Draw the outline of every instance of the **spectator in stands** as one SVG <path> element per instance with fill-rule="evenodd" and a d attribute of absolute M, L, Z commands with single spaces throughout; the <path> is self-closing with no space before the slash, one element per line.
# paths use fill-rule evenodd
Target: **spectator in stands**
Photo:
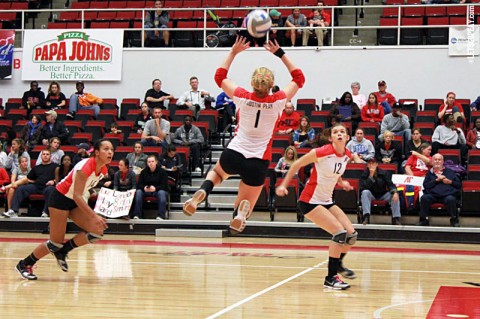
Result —
<path fill-rule="evenodd" d="M 355 130 L 361 118 L 361 113 L 359 108 L 357 104 L 353 101 L 352 96 L 350 92 L 344 92 L 340 99 L 338 103 L 333 106 L 330 111 L 330 119 L 334 119 L 338 122 L 352 122 L 352 129 Z"/>
<path fill-rule="evenodd" d="M 169 18 L 169 12 L 161 9 L 163 9 L 163 2 L 159 0 L 154 2 L 155 10 L 147 11 L 145 17 L 145 23 L 144 27 L 147 29 L 156 29 L 153 31 L 146 31 L 145 36 L 146 46 L 155 47 L 163 46 L 168 47 L 169 43 L 169 39 L 170 35 L 168 30 L 161 30 L 167 28 L 168 28 Z"/>
<path fill-rule="evenodd" d="M 99 98 L 92 94 L 84 92 L 85 84 L 81 81 L 76 82 L 76 88 L 77 92 L 71 95 L 69 103 L 69 112 L 66 116 L 74 120 L 75 115 L 78 110 L 94 110 L 94 116 L 97 117 L 100 111 L 100 106 L 98 105 L 103 103 L 103 99 Z"/>
<path fill-rule="evenodd" d="M 293 132 L 293 143 L 296 148 L 311 148 L 313 143 L 315 139 L 315 131 L 310 125 L 310 121 L 308 117 L 307 116 L 303 116 L 300 120 L 300 124 L 298 128 Z"/>
<path fill-rule="evenodd" d="M 441 149 L 460 149 L 462 160 L 462 164 L 465 160 L 467 155 L 468 149 L 466 145 L 466 139 L 462 129 L 456 127 L 454 117 L 452 114 L 446 114 L 443 118 L 443 124 L 436 127 L 432 137 L 432 153 L 435 154 Z"/>
<path fill-rule="evenodd" d="M 147 91 L 145 95 L 145 101 L 150 109 L 152 109 L 157 106 L 163 108 L 161 109 L 166 109 L 165 105 L 165 101 L 167 100 L 174 99 L 174 96 L 161 90 L 161 87 L 162 83 L 160 79 L 154 79 L 152 82 L 152 88 L 148 90 Z"/>
<path fill-rule="evenodd" d="M 90 189 L 90 194 L 93 195 L 98 195 L 99 192 L 102 187 L 104 187 L 109 189 L 113 189 L 114 185 L 114 180 L 115 172 L 111 165 L 107 165 L 107 174 L 98 183 L 94 188 Z"/>
<path fill-rule="evenodd" d="M 300 113 L 296 112 L 292 103 L 293 102 L 287 102 L 283 111 L 280 119 L 277 125 L 276 133 L 282 135 L 286 135 L 290 134 L 297 129 L 300 125 Z"/>
<path fill-rule="evenodd" d="M 378 92 L 374 92 L 377 98 L 378 103 L 384 108 L 384 113 L 387 114 L 391 112 L 393 106 L 396 102 L 396 98 L 390 93 L 386 92 L 387 87 L 386 82 L 382 80 L 378 82 Z"/>
<path fill-rule="evenodd" d="M 38 85 L 38 81 L 31 81 L 30 86 L 30 90 L 24 92 L 22 99 L 22 106 L 21 104 L 20 109 L 26 108 L 30 113 L 30 110 L 43 108 L 45 104 L 45 95 L 44 93 Z"/>
<path fill-rule="evenodd" d="M 465 116 L 464 111 L 462 105 L 455 100 L 457 95 L 453 92 L 448 92 L 446 100 L 444 104 L 440 106 L 438 113 L 438 120 L 442 120 L 445 114 L 452 114 L 454 117 L 454 121 L 457 122 L 464 122 L 465 120 Z"/>
<path fill-rule="evenodd" d="M 134 128 L 136 129 L 137 133 L 143 133 L 144 128 L 147 121 L 153 119 L 153 118 L 150 113 L 149 104 L 148 106 L 147 102 L 143 102 L 141 105 L 141 113 L 137 115 L 136 120 L 135 118 Z M 161 105 L 160 108 L 162 108 Z"/>
<path fill-rule="evenodd" d="M 28 168 L 30 168 L 30 157 L 29 153 L 25 150 L 25 144 L 23 140 L 19 138 L 15 138 L 12 142 L 11 149 L 10 147 L 10 152 L 7 156 L 7 159 L 5 163 L 5 168 L 8 170 L 13 171 L 14 169 L 19 167 L 19 160 L 22 156 L 28 159 Z"/>
<path fill-rule="evenodd" d="M 432 167 L 432 157 L 430 156 L 432 151 L 432 146 L 428 143 L 423 143 L 419 148 L 419 152 L 415 151 L 412 151 L 410 156 L 409 156 L 405 166 L 405 174 L 412 176 L 418 176 L 422 177 L 426 175 L 427 171 Z"/>
<path fill-rule="evenodd" d="M 123 133 L 121 129 L 120 130 L 117 122 L 112 122 L 110 126 L 110 128 L 109 132 L 112 134 L 117 134 L 119 135 Z"/>
<path fill-rule="evenodd" d="M 346 146 L 351 152 L 354 158 L 354 162 L 359 163 L 363 162 L 366 163 L 371 159 L 375 157 L 375 150 L 374 146 L 370 140 L 364 138 L 364 130 L 361 128 L 357 128 L 355 132 L 355 136 L 348 142 Z"/>
<path fill-rule="evenodd" d="M 10 183 L 10 177 L 5 168 L 1 167 L 0 168 L 0 185 L 6 185 Z"/>
<path fill-rule="evenodd" d="M 188 109 L 192 110 L 195 118 L 197 118 L 199 111 L 205 109 L 205 104 L 206 100 L 211 102 L 216 100 L 212 97 L 211 97 L 209 92 L 203 89 L 199 89 L 199 82 L 197 76 L 192 76 L 189 81 L 190 83 L 191 89 L 182 94 L 179 98 L 176 103 L 179 108 Z"/>
<path fill-rule="evenodd" d="M 284 43 L 285 37 L 285 30 L 279 30 L 275 28 L 279 28 L 284 27 L 284 22 L 282 17 L 281 16 L 281 12 L 275 9 L 271 9 L 269 12 L 270 17 L 272 22 L 272 27 L 269 33 L 269 39 L 271 40 L 275 40 L 281 45 L 285 44 Z M 271 92 L 274 93 L 276 92 Z"/>
<path fill-rule="evenodd" d="M 410 122 L 408 116 L 402 113 L 402 107 L 400 103 L 394 103 L 392 112 L 384 116 L 381 125 L 379 139 L 381 141 L 383 140 L 383 136 L 385 131 L 389 131 L 393 133 L 397 136 L 403 136 L 405 142 L 411 139 Z"/>
<path fill-rule="evenodd" d="M 461 186 L 461 181 L 455 172 L 449 169 L 444 166 L 444 157 L 440 154 L 435 154 L 432 158 L 432 168 L 428 170 L 423 183 L 424 193 L 420 200 L 420 220 L 417 226 L 429 226 L 429 214 L 430 206 L 435 203 L 442 203 L 446 205 L 450 217 L 450 225 L 454 227 L 459 227 L 457 207 L 457 199 L 459 195 Z"/>
<path fill-rule="evenodd" d="M 478 96 L 475 101 L 471 103 L 470 108 L 471 111 L 475 111 L 480 110 L 480 96 Z"/>
<path fill-rule="evenodd" d="M 161 220 L 166 219 L 166 210 L 168 191 L 168 177 L 166 171 L 159 166 L 155 155 L 149 155 L 147 159 L 147 166 L 140 174 L 137 184 L 137 189 L 135 197 L 134 215 L 133 219 L 140 219 L 143 215 L 143 202 L 144 196 L 153 196 L 157 198 L 158 211 L 156 220 Z"/>
<path fill-rule="evenodd" d="M 2 214 L 6 217 L 18 217 L 18 213 L 20 208 L 20 204 L 31 194 L 44 194 L 47 201 L 49 197 L 45 193 L 46 187 L 55 185 L 55 169 L 57 165 L 50 162 L 50 150 L 46 149 L 41 152 L 42 164 L 36 166 L 28 173 L 27 177 L 18 180 L 11 184 L 6 186 L 4 189 L 17 188 L 13 197 L 10 209 Z"/>
<path fill-rule="evenodd" d="M 375 157 L 378 162 L 383 163 L 392 163 L 397 164 L 401 163 L 402 158 L 403 154 L 400 143 L 393 143 L 394 135 L 391 131 L 385 130 L 382 137 L 382 142 L 377 145 L 375 149 Z"/>
<path fill-rule="evenodd" d="M 302 35 L 302 29 L 299 29 L 299 27 L 306 27 L 307 25 L 307 19 L 305 15 L 301 13 L 299 8 L 296 8 L 292 10 L 292 14 L 289 15 L 285 23 L 285 27 L 289 27 L 292 29 L 288 31 L 290 32 L 290 39 L 293 47 L 296 43 L 296 37 Z"/>
<path fill-rule="evenodd" d="M 358 107 L 362 110 L 363 110 L 363 106 L 364 106 L 368 103 L 367 99 L 364 94 L 359 93 L 361 86 L 359 82 L 356 81 L 351 83 L 352 98 L 354 103 L 356 103 Z"/>
<path fill-rule="evenodd" d="M 277 177 L 285 177 L 286 174 L 291 165 L 297 160 L 298 156 L 297 152 L 295 147 L 291 146 L 289 146 L 285 149 L 284 156 L 280 158 L 274 170 L 276 171 Z"/>
<path fill-rule="evenodd" d="M 38 144 L 42 144 L 46 146 L 48 145 L 48 141 L 53 137 L 58 137 L 63 145 L 69 144 L 69 132 L 65 126 L 62 122 L 57 121 L 57 113 L 53 110 L 45 112 L 46 116 L 46 124 L 42 128 Z"/>
<path fill-rule="evenodd" d="M 384 110 L 382 106 L 380 106 L 377 100 L 377 96 L 373 93 L 370 93 L 368 98 L 368 102 L 361 109 L 361 113 L 362 121 L 367 122 L 375 122 L 379 124 L 381 124 L 382 121 L 384 117 Z"/>
<path fill-rule="evenodd" d="M 13 169 L 12 172 L 10 179 L 10 183 L 12 184 L 18 180 L 19 180 L 27 176 L 31 169 L 29 166 L 29 159 L 25 157 L 21 156 L 19 160 L 19 167 Z M 3 188 L 2 187 L 1 192 L 5 192 L 7 196 L 7 209 L 8 211 L 11 207 L 11 206 L 16 188 L 12 187 L 8 188 Z"/>
<path fill-rule="evenodd" d="M 160 165 L 167 173 L 170 182 L 171 180 L 171 184 L 176 185 L 180 182 L 181 175 L 185 168 L 184 164 L 181 159 L 178 153 L 177 154 L 177 149 L 175 145 L 169 144 L 166 150 L 161 157 L 159 161 Z"/>
<path fill-rule="evenodd" d="M 66 106 L 66 97 L 61 91 L 60 85 L 57 81 L 52 81 L 49 86 L 45 104 L 48 108 L 53 110 L 65 108 Z"/>
<path fill-rule="evenodd" d="M 192 119 L 189 115 L 184 118 L 184 124 L 176 129 L 173 140 L 173 143 L 177 145 L 189 146 L 192 159 L 192 165 L 193 169 L 197 172 L 201 172 L 202 168 L 200 166 L 200 160 L 202 145 L 205 143 L 204 138 L 199 128 L 192 124 Z"/>
<path fill-rule="evenodd" d="M 153 111 L 153 119 L 146 122 L 144 130 L 141 136 L 141 143 L 145 146 L 161 146 L 164 150 L 170 141 L 170 122 L 162 118 L 162 109 L 159 107 L 155 107 Z"/>
<path fill-rule="evenodd" d="M 225 129 L 228 125 L 229 124 L 235 125 L 236 123 L 236 119 L 235 115 L 236 107 L 232 100 L 226 93 L 222 91 L 217 97 L 216 102 L 215 109 L 220 110 L 224 109 L 223 110 L 223 128 Z"/>
<path fill-rule="evenodd" d="M 129 168 L 133 170 L 136 175 L 139 175 L 142 170 L 146 167 L 147 156 L 143 151 L 143 144 L 140 142 L 136 142 L 133 148 L 133 152 L 127 154 L 126 158 L 129 162 Z"/>
<path fill-rule="evenodd" d="M 421 152 L 420 148 L 423 143 L 426 143 L 426 141 L 422 139 L 422 135 L 419 128 L 414 127 L 412 130 L 412 136 L 411 140 L 406 141 L 405 151 L 405 156 L 407 156 L 411 155 L 412 151 L 417 151 L 415 152 L 421 153 Z"/>
<path fill-rule="evenodd" d="M 119 170 L 115 173 L 114 178 L 114 184 L 113 189 L 119 191 L 126 191 L 136 189 L 136 174 L 129 167 L 129 161 L 125 158 L 121 158 L 118 165 Z"/>
<path fill-rule="evenodd" d="M 93 148 L 87 143 L 81 143 L 77 145 L 77 154 L 75 154 L 72 161 L 74 166 L 79 162 L 84 159 L 89 158 L 91 153 L 93 152 Z"/>
<path fill-rule="evenodd" d="M 391 179 L 391 175 L 382 169 L 378 168 L 378 164 L 375 158 L 372 158 L 368 161 L 367 166 L 360 179 L 361 200 L 363 217 L 363 224 L 366 225 L 370 223 L 371 203 L 374 200 L 381 200 L 386 201 L 390 204 L 392 212 L 392 225 L 401 225 L 400 218 L 401 217 L 399 195 L 396 188 Z"/>
<path fill-rule="evenodd" d="M 66 154 L 62 156 L 60 163 L 56 168 L 55 171 L 55 179 L 56 183 L 58 183 L 66 177 L 74 167 L 71 156 L 67 154 Z"/>
<path fill-rule="evenodd" d="M 322 18 L 323 18 L 326 27 L 327 27 L 331 25 L 331 15 L 329 11 L 324 10 L 325 3 L 322 1 L 318 1 L 318 7 L 315 9 L 318 9 Z M 311 19 L 314 15 L 314 11 L 313 11 L 308 15 L 308 19 Z"/>
<path fill-rule="evenodd" d="M 4 147 L 4 142 L 3 144 L 1 140 L 0 143 L 0 168 L 4 168 L 6 167 L 7 157 L 8 157 L 5 151 L 4 150 L 3 145 Z"/>
<path fill-rule="evenodd" d="M 39 140 L 42 129 L 41 117 L 37 114 L 33 114 L 32 116 L 31 114 L 31 120 L 27 122 L 23 128 L 21 133 L 20 134 L 21 138 L 25 141 L 25 144 L 27 149 L 31 149 L 36 145 L 37 145 Z"/>
<path fill-rule="evenodd" d="M 47 148 L 50 150 L 51 156 L 50 158 L 51 162 L 59 166 L 64 155 L 64 151 L 60 149 L 61 143 L 60 139 L 57 137 L 51 137 L 49 141 Z M 37 158 L 36 165 L 41 165 L 42 161 L 41 155 Z"/>
<path fill-rule="evenodd" d="M 315 34 L 317 38 L 317 43 L 318 47 L 323 46 L 324 39 L 324 35 L 325 27 L 327 26 L 325 21 L 321 14 L 319 9 L 313 9 L 313 13 L 312 17 L 308 19 L 307 23 L 312 29 L 303 29 L 302 44 L 303 46 L 307 46 L 311 35 Z"/>
<path fill-rule="evenodd" d="M 480 149 L 480 117 L 475 120 L 474 126 L 475 125 L 473 129 L 471 129 L 468 131 L 466 139 L 468 147 L 472 149 Z"/>

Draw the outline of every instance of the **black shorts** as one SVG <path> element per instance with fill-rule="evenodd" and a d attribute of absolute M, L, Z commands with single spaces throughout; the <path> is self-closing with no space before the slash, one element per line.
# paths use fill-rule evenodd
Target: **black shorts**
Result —
<path fill-rule="evenodd" d="M 49 208 L 53 208 L 61 210 L 69 211 L 77 207 L 78 206 L 75 202 L 75 201 L 69 198 L 62 194 L 56 189 L 52 192 L 48 202 L 48 206 Z"/>
<path fill-rule="evenodd" d="M 246 158 L 240 153 L 236 151 L 229 149 L 225 149 L 222 153 L 220 157 L 219 162 L 222 168 L 227 174 L 232 175 L 239 175 L 244 183 L 249 186 L 260 186 L 264 184 L 265 179 L 269 164 L 269 160 L 264 160 L 257 158 Z"/>
<path fill-rule="evenodd" d="M 312 204 L 301 201 L 298 201 L 298 208 L 300 212 L 302 215 L 306 215 L 319 206 L 323 206 L 324 208 L 328 209 L 334 206 L 336 204 L 334 203 L 325 205 L 319 204 Z"/>

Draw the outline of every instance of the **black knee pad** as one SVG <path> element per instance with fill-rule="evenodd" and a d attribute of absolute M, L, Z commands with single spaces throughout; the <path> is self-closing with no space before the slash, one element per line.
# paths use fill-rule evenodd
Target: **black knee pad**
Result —
<path fill-rule="evenodd" d="M 353 231 L 355 232 L 351 234 L 347 234 L 346 239 L 346 244 L 350 245 L 354 245 L 355 244 L 357 239 L 358 233 L 357 231 Z"/>
<path fill-rule="evenodd" d="M 344 245 L 346 240 L 347 234 L 348 233 L 344 230 L 342 230 L 335 234 L 333 234 L 332 241 L 338 244 L 343 245 Z"/>
<path fill-rule="evenodd" d="M 51 241 L 52 240 L 47 240 L 46 242 L 46 246 L 48 250 L 52 253 L 55 253 L 59 251 L 63 246 L 63 244 L 59 244 Z"/>
<path fill-rule="evenodd" d="M 86 236 L 89 243 L 94 243 L 102 239 L 103 238 L 103 234 L 101 235 L 93 233 L 86 233 Z"/>

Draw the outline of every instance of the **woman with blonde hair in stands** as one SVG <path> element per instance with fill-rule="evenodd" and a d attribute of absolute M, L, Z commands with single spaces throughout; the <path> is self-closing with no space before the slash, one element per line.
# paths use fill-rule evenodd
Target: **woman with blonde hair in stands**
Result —
<path fill-rule="evenodd" d="M 295 147 L 291 146 L 289 146 L 285 149 L 284 156 L 280 158 L 274 170 L 277 174 L 277 176 L 282 177 L 284 177 L 291 166 L 297 159 L 298 155 Z"/>
<path fill-rule="evenodd" d="M 232 80 L 227 77 L 229 69 L 236 55 L 248 49 L 250 45 L 243 36 L 237 38 L 225 60 L 217 70 L 215 74 L 215 80 L 217 84 L 226 94 L 232 98 L 237 108 L 237 122 L 236 134 L 227 147 L 222 153 L 213 170 L 209 172 L 204 182 L 192 197 L 184 203 L 183 212 L 191 217 L 196 211 L 197 207 L 210 193 L 214 187 L 233 175 L 240 175 L 241 180 L 237 198 L 234 204 L 234 213 L 235 217 L 230 224 L 230 231 L 235 234 L 244 230 L 246 224 L 246 220 L 250 215 L 261 192 L 271 157 L 271 141 L 277 122 L 280 118 L 286 103 L 296 94 L 299 88 L 303 87 L 305 79 L 302 71 L 295 66 L 276 42 L 270 41 L 264 45 L 265 49 L 280 58 L 292 76 L 292 81 L 283 89 L 271 95 L 271 90 L 275 84 L 273 72 L 265 67 L 255 69 L 251 78 L 252 92 L 236 85 Z"/>

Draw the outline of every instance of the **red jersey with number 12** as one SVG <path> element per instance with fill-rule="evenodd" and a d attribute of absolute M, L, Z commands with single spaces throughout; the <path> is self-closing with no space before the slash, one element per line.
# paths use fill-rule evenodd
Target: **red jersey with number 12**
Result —
<path fill-rule="evenodd" d="M 310 177 L 300 197 L 301 201 L 312 204 L 319 204 L 326 205 L 334 203 L 332 202 L 333 192 L 339 178 L 344 172 L 351 157 L 351 153 L 346 147 L 344 155 L 337 154 L 332 144 L 328 144 L 320 148 L 316 148 L 315 151 L 317 158 Z"/>
<path fill-rule="evenodd" d="M 266 160 L 271 160 L 271 147 L 273 134 L 287 101 L 286 95 L 284 91 L 279 91 L 274 94 L 261 99 L 254 94 L 238 86 L 234 93 L 233 101 L 236 106 L 237 124 L 236 135 L 229 144 L 228 148 L 236 151 L 242 154 L 247 158 L 258 158 Z"/>

